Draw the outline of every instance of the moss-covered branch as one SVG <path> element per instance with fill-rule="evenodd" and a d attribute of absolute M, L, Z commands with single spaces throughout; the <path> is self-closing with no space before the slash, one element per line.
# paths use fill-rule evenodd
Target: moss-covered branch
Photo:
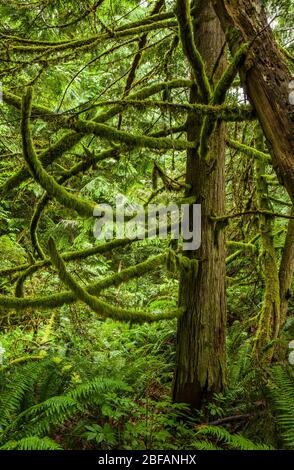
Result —
<path fill-rule="evenodd" d="M 239 151 L 245 155 L 256 159 L 259 159 L 267 163 L 271 161 L 271 156 L 268 154 L 249 146 L 236 141 L 232 139 L 227 139 L 226 144 L 231 148 Z"/>
<path fill-rule="evenodd" d="M 269 347 L 271 342 L 277 338 L 280 330 L 281 312 L 280 286 L 278 264 L 275 248 L 272 218 L 265 215 L 271 208 L 268 199 L 268 187 L 266 179 L 262 176 L 265 174 L 266 166 L 264 161 L 258 159 L 255 161 L 256 179 L 256 187 L 257 205 L 261 213 L 259 219 L 259 228 L 261 236 L 262 246 L 262 251 L 260 258 L 264 283 L 264 289 L 262 307 L 259 315 L 258 324 L 253 351 L 259 359 L 271 361 L 274 351 L 273 347 Z M 261 129 L 257 128 L 256 144 L 263 150 L 263 135 Z"/>
<path fill-rule="evenodd" d="M 69 304 L 77 301 L 77 297 L 73 291 L 66 291 L 60 293 L 42 297 L 29 297 L 21 298 L 4 296 L 0 296 L 0 307 L 10 310 L 22 311 L 29 308 L 41 310 L 46 310 L 59 307 L 65 304 Z M 110 276 L 108 276 L 86 287 L 87 292 L 92 295 L 98 295 L 103 290 L 108 288 L 117 286 L 130 280 L 141 276 L 148 272 L 157 270 L 156 269 L 161 265 L 165 263 L 166 255 L 162 254 L 151 258 L 137 265 L 125 269 L 120 272 Z M 63 255 L 63 260 L 67 257 Z M 51 265 L 51 259 L 49 263 Z"/>
<path fill-rule="evenodd" d="M 95 206 L 95 204 L 89 201 L 83 200 L 67 192 L 62 186 L 58 184 L 52 176 L 47 173 L 40 163 L 37 156 L 33 144 L 30 123 L 32 96 L 32 90 L 30 87 L 23 99 L 22 110 L 22 117 L 21 128 L 23 147 L 23 155 L 33 177 L 42 187 L 47 192 L 50 197 L 54 198 L 67 208 L 75 210 L 81 217 L 92 217 Z"/>
<path fill-rule="evenodd" d="M 63 282 L 74 294 L 77 298 L 85 303 L 96 313 L 103 318 L 110 318 L 116 320 L 134 323 L 140 323 L 151 322 L 174 318 L 179 315 L 179 311 L 170 311 L 166 313 L 155 315 L 146 311 L 146 312 L 135 309 L 128 309 L 110 305 L 110 304 L 87 292 L 85 288 L 78 284 L 70 273 L 66 269 L 64 262 L 58 253 L 53 239 L 51 238 L 48 244 L 49 251 L 51 256 L 52 262 L 57 270 L 60 278 Z"/>
<path fill-rule="evenodd" d="M 210 102 L 211 105 L 222 105 L 225 100 L 227 92 L 230 88 L 238 71 L 238 68 L 245 59 L 249 48 L 249 42 L 241 46 L 234 56 L 232 62 L 228 66 L 217 83 L 214 89 Z M 199 153 L 202 158 L 206 158 L 208 154 L 209 150 L 209 144 L 210 138 L 215 128 L 216 123 L 216 119 L 211 116 L 206 116 L 203 122 L 201 132 L 199 149 Z"/>
<path fill-rule="evenodd" d="M 104 101 L 96 104 L 96 106 L 104 106 L 119 105 L 125 107 L 123 108 L 134 107 L 144 111 L 150 108 L 158 107 L 158 108 L 171 111 L 175 113 L 180 112 L 195 112 L 196 115 L 203 116 L 212 116 L 216 119 L 219 119 L 227 122 L 232 121 L 230 122 L 255 119 L 254 110 L 249 106 L 239 106 L 204 104 L 200 104 L 180 103 L 164 101 L 138 100 L 127 98 L 127 99 L 112 101 Z"/>
<path fill-rule="evenodd" d="M 47 54 L 53 54 L 70 50 L 77 52 L 78 51 L 87 51 L 104 41 L 113 38 L 118 39 L 130 36 L 134 36 L 151 31 L 164 29 L 177 26 L 177 20 L 169 19 L 133 27 L 130 24 L 128 29 L 120 30 L 115 30 L 112 32 L 105 33 L 71 41 L 58 43 L 56 42 L 49 43 L 48 41 L 46 45 L 33 45 L 29 44 L 23 45 L 12 45 L 9 47 L 11 52 L 24 55 L 25 54 L 34 54 L 38 53 Z"/>
<path fill-rule="evenodd" d="M 96 136 L 112 142 L 118 142 L 134 148 L 138 147 L 142 147 L 160 150 L 168 149 L 181 150 L 186 150 L 195 146 L 194 142 L 189 142 L 182 140 L 172 140 L 168 138 L 161 137 L 161 138 L 150 137 L 142 135 L 133 135 L 126 132 L 117 130 L 112 127 L 92 121 L 79 120 L 77 121 L 69 119 L 65 122 L 65 126 L 75 130 L 79 133 L 88 134 L 92 134 Z"/>
<path fill-rule="evenodd" d="M 210 217 L 211 220 L 215 222 L 220 222 L 228 220 L 242 217 L 248 215 L 263 215 L 272 218 L 293 219 L 294 219 L 292 215 L 281 214 L 273 212 L 269 210 L 255 209 L 257 210 L 249 210 L 242 212 L 227 215 L 215 217 Z"/>
<path fill-rule="evenodd" d="M 41 164 L 45 167 L 52 163 L 60 157 L 67 151 L 71 149 L 80 141 L 83 136 L 74 132 L 67 132 L 64 136 L 60 138 L 57 142 L 38 154 L 38 158 Z M 26 181 L 30 176 L 30 172 L 26 165 L 25 165 L 7 180 L 0 188 L 0 194 L 2 198 L 10 191 L 14 189 L 19 186 L 22 182 Z"/>
<path fill-rule="evenodd" d="M 52 163 L 67 151 L 72 148 L 82 139 L 83 135 L 75 132 L 68 132 L 54 144 L 38 154 L 38 157 L 43 167 L 45 167 Z M 131 99 L 145 99 L 152 95 L 159 93 L 165 89 L 173 88 L 190 87 L 192 82 L 188 80 L 179 79 L 158 83 L 144 88 L 138 92 L 129 95 Z M 0 193 L 2 197 L 28 178 L 30 174 L 27 167 L 23 167 L 7 180 L 0 188 Z M 49 108 L 33 105 L 31 118 L 36 117 L 55 122 L 62 127 L 62 125 L 65 119 L 64 116 L 53 113 Z M 124 110 L 124 105 L 116 105 L 109 110 L 98 115 L 94 121 L 97 122 L 105 122 Z M 3 96 L 4 102 L 15 107 L 21 111 L 22 99 L 12 93 L 4 92 Z"/>
<path fill-rule="evenodd" d="M 78 175 L 80 172 L 84 172 L 88 169 L 93 165 L 108 158 L 118 158 L 118 150 L 112 148 L 107 150 L 103 151 L 96 155 L 88 151 L 87 158 L 83 160 L 75 165 L 70 169 L 66 171 L 58 181 L 59 186 L 74 176 Z M 38 240 L 37 233 L 38 226 L 40 218 L 43 212 L 50 200 L 50 196 L 46 192 L 41 198 L 38 203 L 35 209 L 30 225 L 30 232 L 33 252 L 38 254 L 41 259 L 45 259 L 45 255 L 41 246 Z"/>
<path fill-rule="evenodd" d="M 213 104 L 222 104 L 226 98 L 226 94 L 232 85 L 238 71 L 240 65 L 246 58 L 247 53 L 250 46 L 247 42 L 246 44 L 242 44 L 234 56 L 231 62 L 226 69 L 215 86 L 212 97 L 211 102 Z"/>
<path fill-rule="evenodd" d="M 204 62 L 202 57 L 195 44 L 193 33 L 192 22 L 190 12 L 190 7 L 189 0 L 177 0 L 176 2 L 175 13 L 178 21 L 180 37 L 183 50 L 189 62 L 199 88 L 199 92 L 202 98 L 204 103 L 208 103 L 211 96 L 211 87 L 207 76 Z"/>
<path fill-rule="evenodd" d="M 244 251 L 248 249 L 248 248 L 252 251 L 254 251 L 255 247 L 254 243 L 261 237 L 260 233 L 259 232 L 256 236 L 251 239 L 248 243 L 244 243 L 242 247 L 238 250 L 233 253 L 226 258 L 226 264 L 227 266 L 240 256 L 244 254 Z"/>

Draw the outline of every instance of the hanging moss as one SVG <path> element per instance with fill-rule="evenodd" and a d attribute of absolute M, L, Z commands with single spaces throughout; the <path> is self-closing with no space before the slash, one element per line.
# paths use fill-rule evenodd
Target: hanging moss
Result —
<path fill-rule="evenodd" d="M 179 26 L 179 31 L 183 50 L 192 68 L 197 84 L 199 88 L 199 92 L 202 98 L 204 103 L 208 103 L 211 95 L 211 87 L 206 73 L 205 64 L 200 53 L 196 47 L 193 35 L 192 22 L 190 12 L 189 0 L 177 0 L 176 4 L 175 11 Z"/>

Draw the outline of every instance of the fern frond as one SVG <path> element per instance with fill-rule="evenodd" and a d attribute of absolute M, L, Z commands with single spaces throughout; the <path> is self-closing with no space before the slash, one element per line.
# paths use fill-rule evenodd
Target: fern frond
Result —
<path fill-rule="evenodd" d="M 17 441 L 9 441 L 4 445 L 0 449 L 1 450 L 64 450 L 61 446 L 51 439 L 47 437 L 41 438 L 34 436 L 30 436 Z"/>
<path fill-rule="evenodd" d="M 127 391 L 131 391 L 131 387 L 124 382 L 116 379 L 112 379 L 100 377 L 79 386 L 73 390 L 69 392 L 69 396 L 81 404 L 87 405 L 96 404 L 94 405 L 101 403 L 103 396 L 106 392 L 122 390 Z"/>
<path fill-rule="evenodd" d="M 193 443 L 193 447 L 197 450 L 205 450 L 212 451 L 219 450 L 223 450 L 222 448 L 214 445 L 214 444 L 207 440 L 198 440 L 200 441 L 196 441 Z"/>
<path fill-rule="evenodd" d="M 42 366 L 39 362 L 29 363 L 19 369 L 15 374 L 11 374 L 11 380 L 9 380 L 5 389 L 1 395 L 0 402 L 0 425 L 4 426 L 11 421 L 15 413 L 19 412 L 23 401 L 28 394 L 32 394 L 33 389 Z"/>
<path fill-rule="evenodd" d="M 27 409 L 18 415 L 4 430 L 0 438 L 2 442 L 8 439 L 19 439 L 33 435 L 41 437 L 49 434 L 55 426 L 61 425 L 67 420 L 81 413 L 85 413 L 86 410 L 92 407 L 102 405 L 106 393 L 122 391 L 129 392 L 131 389 L 127 384 L 119 380 L 99 377 L 75 388 L 62 395 L 52 397 Z"/>
<path fill-rule="evenodd" d="M 277 421 L 281 431 L 281 436 L 287 448 L 294 449 L 294 379 L 286 369 L 279 365 L 272 367 L 272 374 L 273 382 L 270 387 L 270 390 L 273 402 L 274 408 L 277 414 Z"/>
<path fill-rule="evenodd" d="M 216 426 L 211 426 L 207 425 L 202 427 L 197 433 L 197 435 L 202 436 L 211 436 L 216 438 L 216 440 L 227 445 L 230 449 L 241 450 L 273 450 L 271 447 L 264 444 L 255 443 L 250 440 L 239 434 L 232 434 L 228 431 L 222 427 Z"/>

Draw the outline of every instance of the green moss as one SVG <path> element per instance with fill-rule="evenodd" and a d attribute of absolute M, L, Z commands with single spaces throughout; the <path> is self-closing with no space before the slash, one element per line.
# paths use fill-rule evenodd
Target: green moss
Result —
<path fill-rule="evenodd" d="M 200 53 L 196 47 L 193 35 L 192 22 L 190 12 L 189 0 L 177 0 L 175 9 L 175 13 L 178 21 L 180 37 L 183 49 L 184 52 L 191 66 L 197 83 L 199 88 L 199 92 L 202 98 L 204 103 L 208 103 L 211 96 L 211 87 L 206 72 L 204 61 Z"/>
<path fill-rule="evenodd" d="M 67 132 L 64 136 L 60 138 L 57 142 L 38 154 L 38 158 L 43 166 L 47 166 L 51 164 L 60 157 L 67 151 L 74 147 L 79 141 L 83 137 L 75 132 Z M 26 165 L 19 170 L 4 183 L 0 188 L 0 193 L 3 198 L 9 191 L 14 189 L 30 177 L 30 172 Z"/>
<path fill-rule="evenodd" d="M 231 87 L 239 68 L 242 63 L 246 58 L 247 53 L 250 46 L 249 43 L 242 44 L 235 54 L 231 62 L 226 69 L 217 83 L 214 89 L 213 94 L 211 101 L 212 104 L 221 104 L 224 102 L 227 92 Z"/>
<path fill-rule="evenodd" d="M 52 176 L 47 173 L 40 163 L 36 154 L 33 144 L 31 131 L 29 123 L 31 113 L 32 91 L 30 87 L 23 99 L 22 112 L 22 122 L 21 127 L 23 147 L 23 155 L 33 177 L 47 192 L 50 197 L 54 198 L 64 206 L 70 209 L 74 209 L 81 217 L 92 217 L 95 206 L 95 204 L 91 202 L 83 200 L 67 192 L 62 186 L 58 184 Z"/>
<path fill-rule="evenodd" d="M 181 254 L 175 252 L 173 249 L 169 249 L 166 258 L 166 265 L 168 270 L 172 273 L 183 274 L 189 276 L 192 272 L 197 275 L 199 264 L 199 259 L 191 259 Z"/>
<path fill-rule="evenodd" d="M 33 274 L 37 271 L 38 267 L 36 264 L 33 264 L 30 266 L 23 272 L 21 274 L 18 278 L 16 283 L 15 290 L 15 296 L 18 297 L 24 297 L 24 284 L 27 278 Z"/>
<path fill-rule="evenodd" d="M 260 255 L 260 266 L 261 264 L 264 280 L 264 291 L 262 308 L 259 316 L 258 327 L 255 339 L 254 352 L 260 360 L 264 360 L 271 361 L 274 352 L 274 348 L 268 346 L 278 337 L 280 326 L 281 307 L 279 273 L 277 257 L 275 250 L 273 228 L 273 220 L 270 215 L 266 215 L 271 209 L 268 199 L 268 187 L 266 179 L 263 177 L 265 172 L 266 166 L 265 162 L 260 159 L 256 159 L 256 179 L 257 199 L 258 207 L 264 213 L 259 215 L 259 227 L 262 243 L 262 251 Z M 261 148 L 263 142 L 263 136 L 261 130 L 257 130 L 257 142 Z"/>
<path fill-rule="evenodd" d="M 167 28 L 178 25 L 174 19 L 170 19 L 134 27 L 132 28 L 130 24 L 128 29 L 118 30 L 112 32 L 104 33 L 81 39 L 64 42 L 47 42 L 46 45 L 35 45 L 30 44 L 20 45 L 10 45 L 10 51 L 20 54 L 33 54 L 42 53 L 42 55 L 57 53 L 69 50 L 73 50 L 77 52 L 85 51 L 89 50 L 102 42 L 114 37 L 117 39 L 129 36 L 133 36 L 155 30 Z"/>
<path fill-rule="evenodd" d="M 133 135 L 127 132 L 116 130 L 115 128 L 93 121 L 87 121 L 81 120 L 77 121 L 69 119 L 63 124 L 68 127 L 75 130 L 80 133 L 87 134 L 92 134 L 112 142 L 119 142 L 127 145 L 133 148 L 142 147 L 160 150 L 163 149 L 186 150 L 194 147 L 195 143 L 178 140 L 173 140 L 169 138 L 160 137 L 158 138 L 139 135 Z"/>
<path fill-rule="evenodd" d="M 248 248 L 249 246 L 251 251 L 253 249 L 251 248 L 253 245 L 255 250 L 256 248 L 254 244 L 260 237 L 261 236 L 259 232 L 256 236 L 251 239 L 248 243 L 244 243 L 244 246 L 240 249 L 235 252 L 227 257 L 226 260 L 226 265 L 228 265 L 235 260 L 235 259 L 244 254 L 244 250 L 246 250 L 248 245 Z"/>
<path fill-rule="evenodd" d="M 64 262 L 57 252 L 54 240 L 50 238 L 48 246 L 52 261 L 58 272 L 60 278 L 64 283 L 77 297 L 77 298 L 85 303 L 96 313 L 103 318 L 110 318 L 121 321 L 136 323 L 152 322 L 161 320 L 174 318 L 179 315 L 179 311 L 170 312 L 157 315 L 147 312 L 131 309 L 127 309 L 113 306 L 106 302 L 101 300 L 97 297 L 90 294 L 82 286 L 77 283 L 71 274 L 67 272 Z"/>
<path fill-rule="evenodd" d="M 241 152 L 245 155 L 256 159 L 260 159 L 262 161 L 267 162 L 267 163 L 271 161 L 271 156 L 268 154 L 249 146 L 231 139 L 227 139 L 227 145 L 232 148 Z"/>
<path fill-rule="evenodd" d="M 226 97 L 227 92 L 231 86 L 238 71 L 238 69 L 241 64 L 245 59 L 249 48 L 249 43 L 247 43 L 242 45 L 236 53 L 232 61 L 226 69 L 216 85 L 211 98 L 210 103 L 212 105 L 222 105 Z M 202 159 L 206 158 L 209 152 L 209 141 L 212 134 L 215 128 L 216 122 L 214 118 L 210 116 L 206 116 L 203 122 L 200 139 L 199 152 Z"/>
<path fill-rule="evenodd" d="M 88 151 L 87 158 L 79 162 L 70 169 L 64 172 L 63 176 L 59 179 L 58 184 L 62 184 L 74 176 L 89 169 L 91 166 L 108 158 L 118 158 L 118 150 L 112 148 L 101 152 L 97 155 Z M 40 218 L 43 212 L 50 200 L 49 194 L 45 193 L 38 203 L 35 209 L 31 222 L 30 227 L 30 231 L 32 246 L 34 251 L 38 254 L 41 259 L 45 259 L 45 255 L 41 246 L 38 240 L 37 233 L 38 226 Z M 87 151 L 86 147 L 84 151 Z"/>
<path fill-rule="evenodd" d="M 30 234 L 33 251 L 33 255 L 37 254 L 40 259 L 45 259 L 46 256 L 39 242 L 37 232 L 40 218 L 43 211 L 47 205 L 49 201 L 49 197 L 46 192 L 41 198 L 36 207 L 33 214 L 30 225 Z"/>
<path fill-rule="evenodd" d="M 13 309 L 17 311 L 21 311 L 29 308 L 33 309 L 44 310 L 52 309 L 66 304 L 70 304 L 77 301 L 77 298 L 73 292 L 68 291 L 47 296 L 39 297 L 29 297 L 23 298 L 0 296 L 0 306 L 8 310 Z M 156 257 L 152 257 L 145 261 L 134 266 L 127 268 L 119 273 L 106 277 L 94 283 L 87 286 L 86 290 L 91 294 L 95 295 L 99 294 L 102 290 L 119 285 L 130 280 L 141 276 L 148 272 L 155 270 L 166 261 L 166 254 L 163 254 Z M 51 265 L 51 260 L 37 263 L 33 266 L 30 266 L 25 273 L 25 278 L 42 267 Z M 72 253 L 67 256 L 64 254 L 62 259 L 67 260 L 72 259 Z M 110 245 L 111 242 L 100 246 L 105 247 L 105 245 Z M 119 242 L 117 239 L 115 242 Z M 82 254 L 80 251 L 78 254 Z"/>

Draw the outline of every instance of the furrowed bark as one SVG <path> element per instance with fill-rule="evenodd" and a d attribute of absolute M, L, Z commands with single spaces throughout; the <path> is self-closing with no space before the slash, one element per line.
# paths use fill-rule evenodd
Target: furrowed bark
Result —
<path fill-rule="evenodd" d="M 225 277 L 225 260 L 224 237 L 221 230 L 216 238 L 213 224 L 210 219 L 211 216 L 224 213 L 224 157 L 225 129 L 223 124 L 218 124 L 211 137 L 210 146 L 210 152 L 215 158 L 215 163 L 213 168 L 208 167 L 205 159 L 201 159 L 196 149 L 188 149 L 187 154 L 186 183 L 191 188 L 186 195 L 196 197 L 196 202 L 202 204 L 202 245 L 198 251 L 184 253 L 192 259 L 199 260 L 198 269 L 188 273 L 183 272 L 180 282 L 179 304 L 185 308 L 185 312 L 178 321 L 177 344 L 177 359 L 173 393 L 173 399 L 177 402 L 187 402 L 192 408 L 199 407 L 212 393 L 223 391 L 226 381 L 225 330 L 226 326 Z M 194 20 L 196 46 L 204 60 L 209 76 L 219 56 L 221 47 L 224 42 L 224 37 L 218 20 L 211 5 L 203 1 Z M 188 128 L 187 135 L 189 141 L 199 142 L 202 123 L 191 113 L 188 118 L 187 124 Z M 200 102 L 196 86 L 192 88 L 190 99 L 191 103 Z M 225 60 L 221 59 L 216 79 L 225 69 Z"/>

